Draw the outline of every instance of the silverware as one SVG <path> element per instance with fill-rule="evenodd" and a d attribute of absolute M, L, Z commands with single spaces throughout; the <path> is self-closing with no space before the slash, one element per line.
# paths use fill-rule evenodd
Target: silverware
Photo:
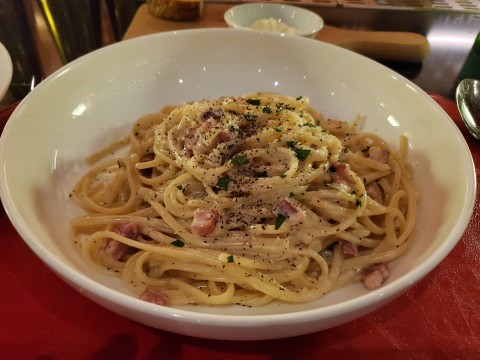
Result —
<path fill-rule="evenodd" d="M 456 89 L 456 101 L 461 116 L 468 130 L 476 139 L 480 140 L 480 81 L 475 79 L 463 79 L 458 85 Z"/>

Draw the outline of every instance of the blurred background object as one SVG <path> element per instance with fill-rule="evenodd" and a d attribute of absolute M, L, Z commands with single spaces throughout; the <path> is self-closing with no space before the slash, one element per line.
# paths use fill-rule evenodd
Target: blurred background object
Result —
<path fill-rule="evenodd" d="M 8 50 L 13 62 L 13 77 L 8 93 L 0 105 L 0 110 L 8 104 L 25 97 L 40 81 L 65 64 L 101 47 L 121 40 L 137 9 L 145 1 L 141 0 L 0 0 L 0 40 Z"/>
<path fill-rule="evenodd" d="M 32 30 L 33 18 L 33 14 L 27 1 L 19 0 L 2 0 L 0 3 L 0 40 L 8 51 L 12 60 L 13 66 L 13 73 L 9 91 L 12 96 L 20 98 L 23 97 L 41 81 L 43 76 L 35 35 Z"/>
<path fill-rule="evenodd" d="M 308 8 L 322 16 L 326 24 L 348 30 L 397 31 L 415 32 L 428 38 L 431 53 L 420 63 L 413 64 L 397 63 L 384 63 L 389 67 L 410 79 L 426 91 L 453 98 L 452 90 L 460 80 L 466 76 L 472 77 L 471 71 L 478 72 L 478 53 L 471 49 L 480 47 L 475 39 L 480 29 L 480 0 L 277 0 L 261 0 L 266 2 L 279 2 Z M 0 39 L 12 57 L 14 72 L 11 85 L 7 94 L 0 104 L 0 110 L 15 101 L 21 99 L 43 79 L 65 64 L 89 52 L 123 39 L 140 6 L 146 4 L 147 0 L 0 0 Z M 206 7 L 221 4 L 228 6 L 240 3 L 256 2 L 260 0 L 203 0 Z M 189 22 L 189 27 L 196 28 L 198 20 Z"/>

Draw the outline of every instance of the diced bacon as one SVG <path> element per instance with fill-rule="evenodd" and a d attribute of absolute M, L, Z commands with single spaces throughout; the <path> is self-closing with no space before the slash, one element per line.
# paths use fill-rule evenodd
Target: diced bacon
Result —
<path fill-rule="evenodd" d="M 120 260 L 126 253 L 129 249 L 131 247 L 119 241 L 112 239 L 108 239 L 105 243 L 103 248 L 104 252 L 108 254 L 115 260 Z M 128 223 L 116 224 L 113 230 L 115 233 L 133 240 L 137 239 L 138 233 L 137 224 L 132 222 Z"/>
<path fill-rule="evenodd" d="M 275 204 L 272 210 L 275 215 L 282 215 L 286 217 L 286 221 L 292 225 L 298 224 L 306 217 L 306 213 L 298 207 L 292 204 L 286 197 Z"/>
<path fill-rule="evenodd" d="M 116 224 L 114 229 L 112 230 L 115 232 L 127 238 L 134 240 L 136 240 L 136 239 L 138 235 L 138 231 L 137 224 L 133 222 L 128 222 L 130 223 L 126 223 Z"/>
<path fill-rule="evenodd" d="M 162 291 L 147 287 L 139 297 L 141 300 L 160 305 L 164 306 L 168 299 L 168 295 L 163 292 Z"/>
<path fill-rule="evenodd" d="M 380 264 L 375 264 L 368 267 L 364 269 L 361 273 L 361 278 L 363 283 L 367 289 L 372 290 L 379 288 L 384 282 L 390 274 L 389 268 L 387 263 L 378 263 Z"/>
<path fill-rule="evenodd" d="M 217 135 L 218 144 L 219 143 L 225 143 L 231 140 L 232 138 L 232 137 L 228 132 L 222 131 Z"/>
<path fill-rule="evenodd" d="M 219 121 L 213 118 L 209 118 L 209 119 L 205 121 L 201 127 L 201 131 L 204 133 L 207 133 L 220 123 L 219 122 Z"/>
<path fill-rule="evenodd" d="M 210 108 L 210 109 L 206 111 L 202 114 L 202 118 L 204 121 L 209 119 L 213 119 L 218 120 L 220 119 L 224 112 L 222 108 Z"/>
<path fill-rule="evenodd" d="M 351 191 L 351 186 L 355 183 L 349 171 L 350 169 L 349 164 L 340 162 L 335 162 L 337 163 L 333 163 L 330 169 L 330 173 L 333 184 L 342 189 L 347 191 Z"/>
<path fill-rule="evenodd" d="M 199 208 L 194 211 L 193 216 L 193 220 L 191 226 L 191 230 L 195 235 L 205 236 L 213 232 L 219 219 L 219 215 L 217 211 L 210 209 L 203 209 Z"/>
<path fill-rule="evenodd" d="M 390 153 L 389 151 L 376 146 L 373 146 L 368 149 L 368 154 L 369 158 L 383 163 L 388 163 L 388 161 Z"/>
<path fill-rule="evenodd" d="M 104 245 L 103 249 L 105 253 L 109 255 L 115 260 L 119 261 L 128 250 L 129 246 L 123 243 L 113 239 L 107 239 L 106 243 Z"/>
<path fill-rule="evenodd" d="M 344 256 L 344 258 L 349 258 L 358 256 L 358 252 L 359 252 L 358 246 L 354 243 L 349 241 L 344 241 L 346 240 L 342 241 L 341 248 L 342 253 Z"/>
<path fill-rule="evenodd" d="M 376 187 L 372 185 L 367 185 L 366 188 L 367 195 L 371 197 L 372 199 L 377 200 L 380 196 L 380 194 Z"/>

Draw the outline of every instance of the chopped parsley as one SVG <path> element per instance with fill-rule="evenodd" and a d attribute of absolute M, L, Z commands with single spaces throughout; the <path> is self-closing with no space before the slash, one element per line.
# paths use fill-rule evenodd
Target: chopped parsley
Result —
<path fill-rule="evenodd" d="M 291 148 L 295 153 L 298 159 L 302 161 L 306 160 L 306 159 L 310 154 L 311 150 L 309 149 L 303 149 L 296 147 L 297 141 L 296 141 L 291 140 L 286 142 L 287 146 Z"/>
<path fill-rule="evenodd" d="M 297 101 L 302 99 L 304 97 L 302 96 L 298 96 L 296 99 Z"/>
<path fill-rule="evenodd" d="M 283 130 L 279 127 L 274 127 L 276 128 L 272 128 L 277 132 L 281 132 Z"/>
<path fill-rule="evenodd" d="M 186 244 L 182 241 L 178 239 L 173 241 L 170 244 L 177 247 L 184 247 L 185 245 Z"/>
<path fill-rule="evenodd" d="M 267 106 L 265 106 L 264 108 L 263 106 L 262 112 L 267 114 L 271 114 L 272 112 L 272 111 L 271 107 Z"/>
<path fill-rule="evenodd" d="M 176 186 L 178 190 L 183 190 L 183 186 L 182 185 L 178 185 Z"/>
<path fill-rule="evenodd" d="M 244 119 L 245 117 L 246 121 L 248 121 L 252 122 L 256 120 L 258 116 L 254 114 L 244 114 Z"/>
<path fill-rule="evenodd" d="M 235 166 L 239 166 L 244 165 L 247 161 L 248 160 L 246 155 L 237 155 L 232 158 L 231 161 Z"/>
<path fill-rule="evenodd" d="M 227 262 L 229 263 L 233 263 L 234 261 L 234 257 L 233 255 L 229 255 L 227 258 Z"/>
<path fill-rule="evenodd" d="M 224 190 L 228 190 L 229 182 L 230 182 L 230 178 L 227 174 L 226 176 L 220 177 L 217 182 L 216 186 Z"/>
<path fill-rule="evenodd" d="M 284 222 L 286 220 L 286 216 L 282 215 L 283 214 L 278 214 L 275 220 L 275 229 L 278 230 Z"/>
<path fill-rule="evenodd" d="M 295 148 L 293 149 L 298 159 L 302 161 L 306 160 L 306 159 L 309 155 L 311 151 L 310 149 L 305 149 Z"/>

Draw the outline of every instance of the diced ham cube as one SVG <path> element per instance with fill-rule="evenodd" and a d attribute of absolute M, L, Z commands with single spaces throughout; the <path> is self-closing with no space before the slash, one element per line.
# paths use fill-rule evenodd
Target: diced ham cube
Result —
<path fill-rule="evenodd" d="M 128 250 L 129 246 L 123 243 L 113 239 L 107 239 L 106 243 L 104 245 L 103 249 L 105 253 L 109 255 L 115 260 L 119 261 Z"/>
<path fill-rule="evenodd" d="M 115 260 L 120 260 L 126 253 L 130 247 L 122 242 L 112 239 L 108 239 L 105 243 L 103 248 L 104 252 L 108 254 Z M 113 230 L 116 233 L 129 239 L 136 240 L 138 233 L 137 224 L 132 222 L 128 223 L 116 224 Z"/>
<path fill-rule="evenodd" d="M 362 270 L 361 277 L 363 283 L 367 289 L 372 290 L 379 288 L 383 284 L 390 274 L 389 268 L 387 263 L 378 263 L 380 264 L 375 264 L 368 267 Z"/>
<path fill-rule="evenodd" d="M 213 119 L 218 120 L 221 118 L 224 113 L 223 108 L 210 108 L 202 114 L 202 119 L 205 121 L 209 119 Z"/>
<path fill-rule="evenodd" d="M 276 216 L 281 215 L 286 217 L 286 220 L 289 224 L 294 225 L 299 223 L 306 217 L 306 213 L 298 207 L 292 204 L 286 197 L 275 204 L 272 210 Z"/>
<path fill-rule="evenodd" d="M 203 133 L 207 133 L 220 123 L 219 122 L 219 121 L 213 118 L 210 118 L 204 122 L 200 129 Z"/>
<path fill-rule="evenodd" d="M 126 223 L 116 224 L 114 229 L 112 230 L 115 232 L 127 238 L 134 240 L 136 240 L 136 239 L 138 235 L 138 231 L 137 224 L 133 222 L 128 222 L 130 223 Z"/>
<path fill-rule="evenodd" d="M 342 240 L 341 249 L 342 253 L 344 256 L 344 258 L 349 258 L 358 256 L 358 252 L 359 252 L 358 246 L 354 243 L 349 241 L 344 240 L 343 242 Z"/>
<path fill-rule="evenodd" d="M 195 235 L 205 236 L 213 232 L 219 219 L 219 215 L 217 211 L 210 209 L 205 209 L 199 208 L 194 211 L 192 224 L 191 225 L 191 230 Z"/>
<path fill-rule="evenodd" d="M 168 299 L 168 295 L 163 292 L 162 291 L 147 287 L 139 297 L 141 300 L 160 305 L 164 306 Z"/>
<path fill-rule="evenodd" d="M 355 183 L 349 171 L 350 169 L 349 164 L 340 162 L 336 162 L 332 164 L 330 170 L 330 174 L 334 185 L 349 192 L 351 190 L 351 186 Z"/>
<path fill-rule="evenodd" d="M 366 188 L 367 195 L 374 200 L 378 202 L 381 198 L 381 194 L 380 193 L 375 186 L 371 185 L 367 185 Z"/>
<path fill-rule="evenodd" d="M 389 151 L 376 146 L 373 146 L 368 149 L 368 154 L 369 158 L 383 163 L 388 163 L 388 161 L 390 153 Z"/>

